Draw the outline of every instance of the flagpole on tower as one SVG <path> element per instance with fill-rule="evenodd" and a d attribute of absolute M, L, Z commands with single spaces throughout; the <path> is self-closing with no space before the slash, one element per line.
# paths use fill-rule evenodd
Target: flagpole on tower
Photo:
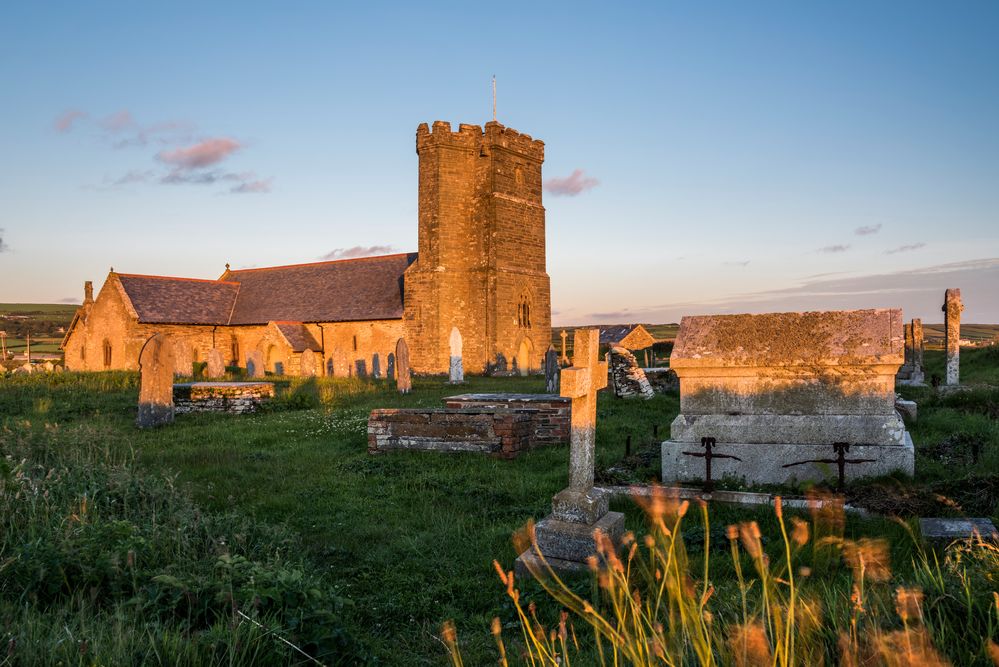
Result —
<path fill-rule="evenodd" d="M 492 81 L 492 87 L 493 109 L 493 119 L 494 123 L 497 119 L 496 104 L 496 78 L 493 74 Z"/>

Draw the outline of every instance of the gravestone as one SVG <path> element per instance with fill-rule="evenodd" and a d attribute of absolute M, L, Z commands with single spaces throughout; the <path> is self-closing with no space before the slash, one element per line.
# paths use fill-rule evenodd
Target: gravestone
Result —
<path fill-rule="evenodd" d="M 495 364 L 493 371 L 493 375 L 506 375 L 508 372 L 508 363 L 505 355 L 501 352 L 497 352 Z"/>
<path fill-rule="evenodd" d="M 450 334 L 449 341 L 450 353 L 449 376 L 449 380 L 451 384 L 459 384 L 463 382 L 463 370 L 462 351 L 463 343 L 461 334 L 457 327 L 453 327 Z"/>
<path fill-rule="evenodd" d="M 360 378 L 364 378 L 368 376 L 366 361 L 363 359 L 356 359 L 354 365 L 354 375 Z"/>
<path fill-rule="evenodd" d="M 395 352 L 397 368 L 397 388 L 399 392 L 405 394 L 410 392 L 412 388 L 410 362 L 408 346 L 404 338 L 400 338 L 397 342 Z"/>
<path fill-rule="evenodd" d="M 999 541 L 999 532 L 989 518 L 919 518 L 920 532 L 925 540 L 941 540 L 950 541 L 969 538 L 977 536 L 986 541 Z"/>
<path fill-rule="evenodd" d="M 189 343 L 182 339 L 175 339 L 172 343 L 174 347 L 174 361 L 175 365 L 174 370 L 175 375 L 183 377 L 189 377 L 193 375 L 193 362 L 194 360 L 193 349 Z"/>
<path fill-rule="evenodd" d="M 671 425 L 671 438 L 662 445 L 663 481 L 705 480 L 708 461 L 700 449 L 705 438 L 715 440 L 712 450 L 718 459 L 711 463 L 714 480 L 730 475 L 750 483 L 780 483 L 837 477 L 840 456 L 846 478 L 886 475 L 898 470 L 911 476 L 914 466 L 913 443 L 895 406 L 895 375 L 904 360 L 901 310 L 868 310 L 748 315 L 684 316 L 669 363 L 680 379 L 680 413 Z M 849 444 L 848 455 L 843 447 L 835 448 L 836 443 Z"/>
<path fill-rule="evenodd" d="M 381 378 L 381 362 L 379 353 L 374 353 L 372 359 L 372 365 L 371 372 L 373 378 Z"/>
<path fill-rule="evenodd" d="M 327 359 L 325 367 L 326 371 L 326 377 L 334 377 L 334 364 L 332 356 Z"/>
<path fill-rule="evenodd" d="M 921 320 L 913 319 L 910 324 L 904 326 L 905 342 L 905 361 L 896 376 L 897 384 L 909 386 L 924 386 L 924 376 L 922 367 L 923 349 L 923 341 Z"/>
<path fill-rule="evenodd" d="M 216 379 L 222 377 L 225 372 L 225 367 L 223 357 L 221 351 L 216 348 L 212 348 L 207 355 L 207 362 L 205 370 L 206 376 L 211 379 Z"/>
<path fill-rule="evenodd" d="M 567 333 L 564 329 L 560 332 L 561 342 L 561 358 L 560 360 L 563 365 L 568 365 L 569 361 L 568 357 L 566 353 L 566 347 Z"/>
<path fill-rule="evenodd" d="M 644 371 L 639 365 L 633 353 L 625 348 L 618 346 L 612 346 L 610 350 L 608 360 L 610 371 L 610 379 L 616 396 L 620 398 L 640 397 L 646 400 L 653 398 L 655 393 Z"/>
<path fill-rule="evenodd" d="M 247 360 L 246 364 L 247 372 L 247 376 L 251 378 L 260 378 L 264 377 L 265 373 L 263 354 L 260 350 L 253 350 L 247 354 Z"/>
<path fill-rule="evenodd" d="M 942 308 L 945 314 L 946 370 L 946 385 L 959 385 L 960 332 L 960 326 L 961 314 L 964 308 L 961 299 L 960 289 L 947 289 L 945 295 L 945 303 Z"/>
<path fill-rule="evenodd" d="M 318 374 L 317 361 L 317 355 L 310 349 L 306 349 L 301 353 L 300 360 L 300 375 L 304 377 L 313 377 Z"/>
<path fill-rule="evenodd" d="M 163 334 L 155 334 L 145 344 L 140 352 L 139 365 L 141 377 L 136 425 L 142 429 L 172 423 L 174 419 L 173 384 L 176 361 L 174 356 L 176 348 L 173 341 Z"/>
<path fill-rule="evenodd" d="M 587 558 L 596 553 L 594 531 L 598 529 L 617 543 L 623 532 L 625 519 L 622 513 L 609 511 L 609 496 L 605 491 L 594 488 L 595 438 L 597 391 L 607 385 L 608 370 L 605 363 L 599 361 L 599 329 L 577 329 L 574 333 L 574 365 L 561 371 L 561 396 L 571 398 L 569 486 L 554 496 L 552 503 L 552 514 L 535 525 L 537 545 L 548 564 L 555 570 L 585 571 Z M 517 557 L 519 571 L 530 570 L 537 558 L 531 548 Z"/>
<path fill-rule="evenodd" d="M 544 369 L 546 385 L 546 392 L 550 394 L 558 394 L 560 389 L 560 367 L 558 354 L 551 345 L 545 355 L 544 364 Z"/>
<path fill-rule="evenodd" d="M 395 353 L 389 353 L 387 357 L 387 361 L 386 378 L 389 380 L 395 380 Z"/>
<path fill-rule="evenodd" d="M 349 377 L 351 373 L 350 365 L 348 357 L 345 351 L 339 348 L 335 348 L 331 359 L 333 363 L 333 376 L 341 378 Z"/>

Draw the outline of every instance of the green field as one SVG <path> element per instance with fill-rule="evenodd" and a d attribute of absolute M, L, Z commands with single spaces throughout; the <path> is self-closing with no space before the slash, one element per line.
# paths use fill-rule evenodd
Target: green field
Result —
<path fill-rule="evenodd" d="M 19 355 L 24 353 L 26 348 L 26 336 L 30 333 L 32 353 L 57 354 L 61 352 L 59 348 L 63 335 L 60 328 L 64 330 L 69 326 L 76 311 L 79 306 L 71 304 L 32 304 L 0 303 L 0 331 L 6 331 L 6 346 L 9 352 Z"/>
<path fill-rule="evenodd" d="M 285 393 L 270 412 L 253 416 L 183 415 L 170 427 L 147 432 L 134 429 L 138 377 L 128 373 L 65 374 L 49 377 L 28 376 L 0 379 L 0 517 L 0 644 L 16 645 L 12 664 L 224 664 L 286 664 L 302 657 L 275 637 L 280 636 L 331 664 L 440 665 L 449 662 L 440 638 L 442 621 L 454 619 L 466 665 L 493 664 L 497 658 L 489 621 L 499 616 L 512 656 L 519 653 L 517 616 L 492 566 L 493 558 L 509 569 L 516 554 L 510 536 L 527 521 L 548 514 L 550 497 L 567 482 L 567 448 L 536 450 L 510 462 L 470 455 L 395 453 L 374 457 L 366 454 L 366 416 L 373 407 L 433 405 L 456 390 L 437 379 L 417 379 L 413 394 L 401 398 L 384 380 L 281 381 Z M 933 641 L 956 664 L 987 664 L 983 637 L 999 634 L 991 593 L 999 576 L 998 561 L 967 555 L 929 577 L 909 532 L 916 514 L 991 516 L 995 521 L 999 481 L 999 394 L 986 388 L 958 398 L 936 398 L 930 390 L 906 390 L 920 400 L 920 420 L 910 428 L 917 447 L 917 480 L 890 479 L 850 486 L 849 496 L 856 504 L 908 518 L 906 527 L 889 519 L 848 517 L 845 537 L 889 538 L 892 577 L 867 593 L 877 600 L 862 623 L 869 628 L 898 628 L 891 597 L 899 585 L 920 585 L 937 611 L 926 621 Z M 675 394 L 635 403 L 601 395 L 598 408 L 597 478 L 607 484 L 654 480 L 660 473 L 653 426 L 664 435 L 679 406 Z M 849 568 L 836 565 L 802 585 L 805 594 L 822 598 L 827 620 L 815 648 L 834 658 L 839 631 L 849 631 L 851 614 Z M 718 505 L 710 507 L 711 543 L 725 545 L 724 525 L 756 519 L 774 563 L 782 557 L 778 526 L 772 510 Z M 729 552 L 712 548 L 707 553 L 715 593 L 710 606 L 722 625 L 738 616 L 739 597 Z M 541 378 L 471 378 L 461 391 L 542 391 Z M 999 359 L 987 349 L 963 354 L 965 378 L 999 381 Z M 692 564 L 705 557 L 704 523 L 691 511 L 683 531 Z M 525 601 L 535 601 L 546 625 L 557 621 L 557 608 L 535 583 L 519 581 Z M 595 664 L 591 637 L 577 618 L 581 656 L 573 664 Z M 643 531 L 643 513 L 629 501 L 615 502 L 633 531 Z M 968 457 L 972 441 L 982 453 L 978 464 Z M 591 586 L 582 579 L 575 590 L 589 598 Z M 929 370 L 943 363 L 937 353 L 929 352 Z M 632 435 L 633 455 L 624 457 L 628 435 Z M 265 627 L 259 628 L 235 613 L 237 609 Z"/>

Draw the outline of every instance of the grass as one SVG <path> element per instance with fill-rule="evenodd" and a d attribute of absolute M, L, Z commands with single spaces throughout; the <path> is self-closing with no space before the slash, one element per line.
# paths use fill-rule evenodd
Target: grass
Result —
<path fill-rule="evenodd" d="M 334 616 L 293 631 L 285 607 L 263 619 L 282 634 L 312 641 L 327 627 L 341 629 L 345 645 L 386 665 L 433 665 L 448 660 L 440 623 L 453 618 L 467 664 L 488 664 L 496 660 L 496 646 L 489 630 L 494 616 L 507 628 L 518 627 L 518 612 L 494 574 L 493 559 L 509 570 L 517 553 L 510 537 L 529 520 L 547 515 L 551 496 L 567 483 L 567 447 L 536 450 L 510 462 L 474 456 L 397 452 L 375 457 L 366 454 L 366 416 L 374 407 L 439 406 L 441 397 L 465 391 L 543 391 L 542 378 L 469 378 L 466 385 L 455 389 L 438 378 L 416 378 L 413 394 L 400 397 L 385 380 L 277 380 L 285 393 L 271 411 L 253 416 L 181 415 L 171 427 L 142 432 L 133 428 L 138 384 L 135 373 L 64 374 L 49 377 L 13 376 L 0 381 L 0 450 L 14 460 L 70 470 L 107 467 L 139 484 L 171 479 L 178 505 L 211 517 L 228 543 L 247 526 L 260 530 L 259 548 L 242 554 L 270 571 L 302 572 L 321 597 L 305 608 L 337 610 Z M 172 618 L 142 630 L 129 620 L 129 588 L 97 593 L 106 608 L 96 616 L 88 610 L 86 585 L 46 603 L 24 604 L 0 570 L 0 630 L 45 662 L 45 650 L 66 646 L 65 624 L 77 642 L 88 635 L 91 661 L 120 665 L 126 651 L 162 651 L 187 664 L 219 664 L 232 656 L 236 662 L 281 663 L 295 658 L 272 634 L 259 643 L 250 626 L 221 611 L 192 630 Z M 959 485 L 973 470 L 995 475 L 995 416 L 987 416 L 990 398 L 977 396 L 960 404 L 922 399 L 919 422 L 911 426 L 918 447 L 916 487 L 947 483 Z M 658 396 L 651 402 L 616 400 L 603 394 L 598 402 L 597 467 L 605 481 L 651 481 L 660 474 L 652 428 L 664 437 L 679 407 L 677 396 Z M 683 534 L 692 563 L 707 554 L 717 603 L 723 611 L 740 600 L 730 553 L 710 545 L 727 545 L 723 525 L 757 521 L 773 560 L 780 557 L 780 527 L 771 510 L 712 505 L 709 522 L 695 512 L 685 519 Z M 907 528 L 889 520 L 846 518 L 844 538 L 881 537 L 890 541 L 892 571 L 898 582 L 915 582 L 922 574 Z M 927 456 L 927 449 L 962 431 L 985 434 L 987 442 L 980 467 Z M 170 569 L 170 552 L 197 572 L 215 572 L 216 554 L 178 537 L 145 572 L 148 586 L 158 569 Z M 549 620 L 558 618 L 558 608 L 536 584 L 520 585 L 523 605 L 534 601 Z M 845 569 L 820 582 L 829 595 L 849 598 L 851 581 Z M 81 494 L 79 485 L 66 492 L 51 519 L 64 527 Z M 643 512 L 626 499 L 613 503 L 637 534 L 645 527 Z M 963 648 L 954 638 L 941 648 L 954 659 Z M 221 579 L 203 576 L 200 590 L 215 590 Z M 5 535 L 0 540 L 10 550 L 25 542 Z M 572 583 L 577 594 L 591 594 L 589 582 Z M 145 529 L 139 515 L 115 518 Z M 968 351 L 961 357 L 968 374 L 976 358 Z M 255 646 L 254 658 L 230 651 Z M 99 489 L 107 477 L 93 476 L 89 487 Z M 632 435 L 632 457 L 625 457 L 626 436 Z M 88 559 L 112 558 L 112 554 L 96 550 Z M 0 565 L 11 556 L 0 550 Z"/>

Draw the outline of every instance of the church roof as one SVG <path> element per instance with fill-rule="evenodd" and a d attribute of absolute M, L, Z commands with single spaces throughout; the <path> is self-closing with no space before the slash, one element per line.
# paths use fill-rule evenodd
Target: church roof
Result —
<path fill-rule="evenodd" d="M 314 351 L 320 351 L 322 348 L 302 322 L 274 322 L 273 324 L 288 343 L 292 351 L 297 352 L 301 352 L 307 349 Z"/>
<path fill-rule="evenodd" d="M 144 323 L 160 323 L 216 325 L 224 324 L 228 321 L 239 287 L 239 283 L 216 280 L 202 280 L 183 278 L 126 274 L 118 273 L 117 277 L 140 321 Z"/>
<path fill-rule="evenodd" d="M 400 319 L 403 315 L 403 273 L 417 258 L 416 253 L 411 253 L 287 266 L 227 271 L 222 279 L 238 282 L 240 287 L 229 325 L 260 324 L 272 321 L 318 322 Z"/>
<path fill-rule="evenodd" d="M 128 274 L 115 274 L 140 322 L 207 325 L 234 325 L 352 321 L 398 319 L 403 316 L 403 273 L 417 258 L 417 253 L 410 253 L 296 265 L 227 271 L 219 280 L 209 280 Z M 314 343 L 302 338 L 289 326 L 281 331 L 293 346 L 312 348 Z"/>

